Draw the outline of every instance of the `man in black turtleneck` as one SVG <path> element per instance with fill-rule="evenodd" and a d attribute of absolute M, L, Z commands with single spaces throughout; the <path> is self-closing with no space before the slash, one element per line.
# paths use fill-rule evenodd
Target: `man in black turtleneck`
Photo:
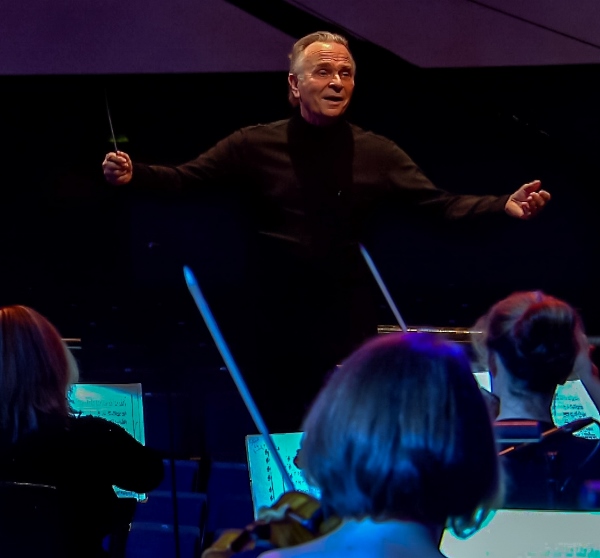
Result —
<path fill-rule="evenodd" d="M 248 300 L 240 315 L 248 316 L 238 344 L 241 366 L 274 431 L 297 429 L 305 408 L 330 369 L 367 337 L 376 334 L 376 316 L 370 296 L 371 280 L 366 266 L 362 263 L 358 247 L 373 211 L 383 203 L 413 212 L 418 211 L 448 219 L 504 213 L 525 220 L 539 211 L 551 197 L 538 180 L 525 184 L 510 196 L 468 196 L 451 194 L 435 187 L 405 153 L 388 139 L 360 129 L 343 119 L 354 89 L 355 64 L 344 37 L 326 32 L 310 34 L 296 43 L 290 56 L 289 99 L 300 111 L 290 119 L 246 128 L 233 133 L 196 159 L 176 167 L 133 165 L 126 152 L 108 152 L 102 166 L 109 183 L 175 189 L 231 189 L 252 214 L 258 234 L 254 281 L 249 281 Z M 291 394 L 285 387 L 294 385 Z"/>

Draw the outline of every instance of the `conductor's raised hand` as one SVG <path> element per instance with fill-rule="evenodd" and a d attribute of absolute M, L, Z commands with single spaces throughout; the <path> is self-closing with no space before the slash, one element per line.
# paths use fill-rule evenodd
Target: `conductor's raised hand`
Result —
<path fill-rule="evenodd" d="M 129 183 L 132 179 L 133 171 L 132 162 L 128 154 L 122 151 L 118 151 L 114 152 L 110 152 L 106 155 L 102 165 L 104 175 L 106 180 L 113 185 L 121 185 Z"/>
<path fill-rule="evenodd" d="M 550 193 L 545 190 L 541 189 L 541 180 L 536 180 L 523 185 L 515 192 L 511 195 L 505 206 L 505 211 L 509 216 L 521 219 L 528 219 L 536 215 L 546 204 L 551 198 Z"/>

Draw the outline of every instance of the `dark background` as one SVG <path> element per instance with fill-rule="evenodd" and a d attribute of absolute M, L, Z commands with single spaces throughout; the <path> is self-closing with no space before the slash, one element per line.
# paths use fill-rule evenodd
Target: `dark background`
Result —
<path fill-rule="evenodd" d="M 31 305 L 49 318 L 65 336 L 82 338 L 77 354 L 84 382 L 143 382 L 146 397 L 150 441 L 184 455 L 211 453 L 229 456 L 219 440 L 226 440 L 244 411 L 183 281 L 182 264 L 192 265 L 217 312 L 235 314 L 226 301 L 244 278 L 244 238 L 235 211 L 221 203 L 143 195 L 105 184 L 100 163 L 112 147 L 106 109 L 106 94 L 120 146 L 138 162 L 177 163 L 189 160 L 238 127 L 287 117 L 290 113 L 285 72 L 242 73 L 0 76 L 2 151 L 0 242 L 0 303 Z M 539 177 L 554 198 L 542 214 L 528 223 L 512 220 L 475 224 L 400 221 L 382 213 L 371 239 L 372 255 L 408 325 L 468 326 L 496 300 L 515 290 L 539 289 L 564 299 L 580 309 L 590 335 L 600 332 L 599 298 L 596 278 L 598 202 L 597 157 L 599 122 L 597 66 L 551 66 L 522 68 L 418 69 L 382 51 L 356 48 L 357 84 L 349 118 L 358 125 L 396 140 L 438 186 L 457 193 L 510 193 L 523 183 Z M 382 298 L 380 324 L 395 323 Z"/>

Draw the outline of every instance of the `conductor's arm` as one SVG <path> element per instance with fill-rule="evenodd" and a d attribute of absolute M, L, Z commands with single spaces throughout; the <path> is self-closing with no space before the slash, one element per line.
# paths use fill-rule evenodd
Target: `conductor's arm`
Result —
<path fill-rule="evenodd" d="M 122 151 L 118 151 L 116 152 L 110 152 L 106 155 L 102 165 L 104 175 L 106 180 L 113 185 L 123 185 L 128 183 L 131 181 L 133 174 L 133 167 L 132 162 L 128 154 Z"/>

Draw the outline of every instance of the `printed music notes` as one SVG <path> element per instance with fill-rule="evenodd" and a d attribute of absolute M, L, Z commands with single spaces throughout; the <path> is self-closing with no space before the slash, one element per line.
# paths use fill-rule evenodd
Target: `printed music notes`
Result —
<path fill-rule="evenodd" d="M 572 380 L 565 382 L 563 386 L 558 386 L 552 405 L 552 413 L 555 424 L 559 427 L 572 421 L 587 417 L 592 417 L 600 421 L 600 413 L 592 401 L 587 391 L 580 380 Z M 593 424 L 574 434 L 583 437 L 596 439 L 600 438 L 600 429 L 597 424 Z"/>
<path fill-rule="evenodd" d="M 90 415 L 100 417 L 115 423 L 123 428 L 141 444 L 145 444 L 142 398 L 142 390 L 140 382 L 129 384 L 73 384 L 68 394 L 69 402 L 76 415 Z M 147 495 L 128 492 L 115 486 L 115 491 L 119 497 L 134 498 L 141 502 Z"/>
<path fill-rule="evenodd" d="M 260 507 L 270 507 L 287 491 L 281 474 L 271 455 L 262 435 L 248 435 L 246 439 L 246 448 L 254 511 L 255 518 Z M 310 494 L 318 498 L 320 493 L 316 488 L 309 486 L 295 462 L 300 446 L 302 435 L 301 431 L 292 433 L 272 434 L 271 437 L 288 473 L 292 480 L 296 490 Z"/>

